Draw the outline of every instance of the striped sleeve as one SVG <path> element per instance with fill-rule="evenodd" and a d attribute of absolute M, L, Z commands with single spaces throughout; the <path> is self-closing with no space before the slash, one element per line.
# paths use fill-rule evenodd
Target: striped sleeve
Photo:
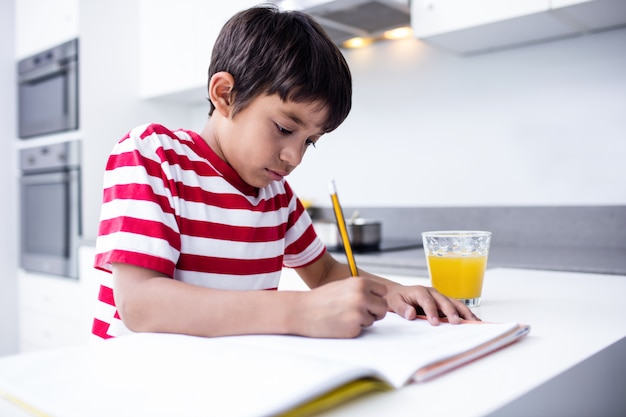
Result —
<path fill-rule="evenodd" d="M 103 200 L 97 244 L 96 267 L 110 272 L 112 262 L 121 262 L 154 270 L 172 277 L 181 249 L 180 235 L 175 213 L 175 199 L 168 179 L 163 169 L 164 163 L 159 154 L 164 150 L 156 135 L 146 135 L 145 126 L 133 130 L 119 142 L 110 155 L 104 175 Z"/>

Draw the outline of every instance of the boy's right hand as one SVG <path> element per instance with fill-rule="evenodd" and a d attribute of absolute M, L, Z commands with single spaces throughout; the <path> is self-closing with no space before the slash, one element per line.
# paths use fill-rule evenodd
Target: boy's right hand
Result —
<path fill-rule="evenodd" d="M 334 338 L 352 338 L 358 336 L 364 327 L 369 327 L 376 321 L 383 318 L 388 310 L 387 302 L 384 297 L 387 291 L 386 286 L 371 279 L 359 277 L 351 277 L 346 279 L 335 281 L 306 292 L 302 292 L 299 306 L 296 307 L 292 323 L 294 333 L 311 337 Z"/>

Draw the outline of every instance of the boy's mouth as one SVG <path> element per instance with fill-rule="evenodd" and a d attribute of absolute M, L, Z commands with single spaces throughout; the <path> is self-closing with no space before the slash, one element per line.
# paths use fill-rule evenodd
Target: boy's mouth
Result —
<path fill-rule="evenodd" d="M 270 176 L 273 180 L 278 181 L 282 180 L 283 178 L 289 174 L 287 171 L 277 170 L 266 169 Z"/>

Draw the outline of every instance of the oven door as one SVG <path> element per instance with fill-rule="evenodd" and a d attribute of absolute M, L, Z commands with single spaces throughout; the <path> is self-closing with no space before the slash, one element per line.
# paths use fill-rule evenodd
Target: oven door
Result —
<path fill-rule="evenodd" d="M 73 278 L 77 278 L 77 247 L 80 234 L 79 202 L 79 170 L 70 170 L 69 171 L 22 175 L 20 184 L 21 198 L 21 266 L 26 270 L 41 272 Z"/>
<path fill-rule="evenodd" d="M 34 69 L 27 73 L 19 75 L 18 94 L 18 137 L 23 138 L 78 129 L 78 86 L 77 61 L 68 59 L 51 63 L 47 66 Z"/>

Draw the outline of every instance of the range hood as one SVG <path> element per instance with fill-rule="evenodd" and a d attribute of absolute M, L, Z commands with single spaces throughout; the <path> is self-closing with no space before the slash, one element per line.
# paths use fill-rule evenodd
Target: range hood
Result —
<path fill-rule="evenodd" d="M 305 12 L 313 16 L 316 21 L 321 25 L 336 44 L 340 45 L 347 40 L 356 37 L 372 38 L 380 36 L 384 31 L 410 25 L 410 11 L 409 0 L 283 0 L 276 2 L 281 10 L 297 10 Z"/>

